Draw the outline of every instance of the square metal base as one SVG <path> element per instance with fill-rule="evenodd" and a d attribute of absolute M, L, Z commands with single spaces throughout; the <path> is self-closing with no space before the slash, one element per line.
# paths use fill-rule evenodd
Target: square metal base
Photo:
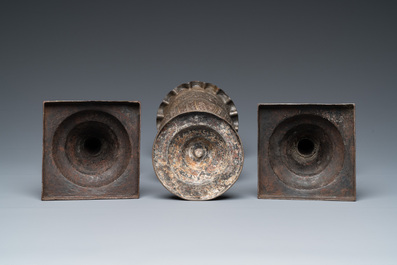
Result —
<path fill-rule="evenodd" d="M 140 128 L 140 103 L 125 101 L 48 101 L 43 104 L 44 111 L 43 144 L 42 200 L 66 200 L 139 198 Z"/>
<path fill-rule="evenodd" d="M 258 199 L 296 199 L 329 200 L 356 201 L 355 160 L 355 104 L 259 104 L 258 109 Z"/>

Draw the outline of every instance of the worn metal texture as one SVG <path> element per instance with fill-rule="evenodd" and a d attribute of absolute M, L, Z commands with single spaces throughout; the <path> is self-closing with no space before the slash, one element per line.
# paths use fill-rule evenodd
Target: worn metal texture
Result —
<path fill-rule="evenodd" d="M 236 108 L 231 99 L 218 87 L 209 83 L 195 81 L 183 84 L 175 88 L 165 97 L 160 106 L 157 115 L 157 123 L 158 133 L 153 144 L 153 167 L 160 182 L 172 193 L 181 198 L 188 200 L 208 200 L 218 197 L 229 189 L 237 180 L 242 170 L 244 157 L 241 141 L 237 133 L 238 127 L 238 116 Z"/>
<path fill-rule="evenodd" d="M 104 199 L 135 198 L 139 197 L 140 114 L 140 102 L 108 101 L 49 101 L 44 103 L 43 157 L 43 175 L 42 200 Z"/>
<path fill-rule="evenodd" d="M 355 159 L 355 104 L 259 104 L 258 109 L 258 199 L 302 199 L 325 200 L 339 200 L 352 201 L 356 200 Z"/>

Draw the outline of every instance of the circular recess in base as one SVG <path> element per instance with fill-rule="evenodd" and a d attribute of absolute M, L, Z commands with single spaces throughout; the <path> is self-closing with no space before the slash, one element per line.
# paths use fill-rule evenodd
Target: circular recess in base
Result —
<path fill-rule="evenodd" d="M 238 178 L 241 172 L 243 164 L 243 150 L 241 142 L 236 132 L 229 123 L 209 113 L 186 113 L 178 116 L 170 121 L 161 129 L 156 138 L 153 147 L 153 163 L 154 169 L 161 183 L 172 193 L 182 198 L 189 200 L 208 200 L 218 197 L 230 188 Z"/>
<path fill-rule="evenodd" d="M 298 115 L 285 120 L 278 125 L 270 138 L 268 157 L 273 170 L 279 179 L 287 185 L 296 189 L 317 189 L 328 185 L 334 181 L 336 177 L 343 167 L 345 149 L 342 137 L 338 129 L 329 121 L 319 116 L 313 115 Z"/>
<path fill-rule="evenodd" d="M 74 114 L 66 118 L 58 127 L 54 135 L 52 147 L 53 158 L 58 168 L 65 178 L 80 186 L 87 187 L 99 187 L 107 185 L 117 179 L 125 170 L 128 165 L 131 155 L 131 146 L 128 134 L 123 126 L 118 119 L 107 113 L 99 111 L 83 111 Z"/>

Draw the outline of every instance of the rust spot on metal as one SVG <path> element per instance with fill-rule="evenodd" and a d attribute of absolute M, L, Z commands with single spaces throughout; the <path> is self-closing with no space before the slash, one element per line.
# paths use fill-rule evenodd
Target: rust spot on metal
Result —
<path fill-rule="evenodd" d="M 53 101 L 44 103 L 43 164 L 43 183 L 42 200 L 102 199 L 123 198 L 139 198 L 139 160 L 140 126 L 140 102 L 73 101 Z"/>
<path fill-rule="evenodd" d="M 153 166 L 157 176 L 162 184 L 172 193 L 187 200 L 207 200 L 215 198 L 227 191 L 237 180 L 241 172 L 244 158 L 242 144 L 237 133 L 238 127 L 238 117 L 236 108 L 232 100 L 218 87 L 209 83 L 195 81 L 180 85 L 167 94 L 160 106 L 157 115 L 157 123 L 158 133 L 155 139 L 153 149 Z"/>
<path fill-rule="evenodd" d="M 354 104 L 260 104 L 258 108 L 258 198 L 333 200 L 346 200 L 351 201 L 356 199 L 355 168 L 355 121 Z"/>

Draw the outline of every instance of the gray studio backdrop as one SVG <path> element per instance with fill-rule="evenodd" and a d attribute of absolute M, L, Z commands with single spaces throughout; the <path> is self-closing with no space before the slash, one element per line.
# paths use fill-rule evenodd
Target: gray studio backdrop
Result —
<path fill-rule="evenodd" d="M 0 1 L 0 10 L 0 264 L 361 264 L 396 264 L 397 213 L 396 140 L 397 30 L 396 2 L 390 1 Z M 69 201 L 41 202 L 42 116 L 43 100 L 139 100 L 142 105 L 141 170 L 141 199 L 135 200 Z M 356 103 L 357 159 L 357 202 L 256 200 L 257 166 L 257 104 L 276 102 L 309 103 Z M 151 162 L 151 148 L 156 133 L 155 114 L 162 99 L 174 86 L 193 80 L 211 82 L 223 89 L 235 101 L 240 117 L 240 133 L 245 151 L 245 164 L 240 178 L 230 190 L 217 200 L 202 202 L 192 202 L 175 199 L 156 179 Z"/>

